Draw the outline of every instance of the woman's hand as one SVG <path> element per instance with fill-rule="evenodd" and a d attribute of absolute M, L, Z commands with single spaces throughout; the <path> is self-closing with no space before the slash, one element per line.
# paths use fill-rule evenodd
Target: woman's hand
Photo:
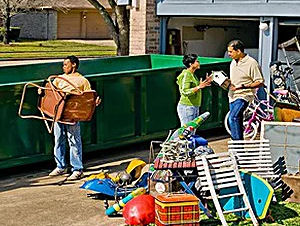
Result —
<path fill-rule="evenodd" d="M 199 89 L 206 88 L 204 87 L 211 86 L 212 78 L 212 76 L 206 76 L 206 78 L 203 82 L 201 78 L 199 85 Z"/>

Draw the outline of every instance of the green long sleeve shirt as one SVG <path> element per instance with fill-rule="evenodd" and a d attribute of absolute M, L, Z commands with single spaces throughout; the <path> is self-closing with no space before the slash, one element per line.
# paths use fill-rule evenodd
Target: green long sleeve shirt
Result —
<path fill-rule="evenodd" d="M 182 104 L 192 106 L 201 106 L 202 93 L 201 89 L 196 92 L 193 91 L 194 88 L 199 85 L 199 81 L 197 77 L 187 69 L 184 69 L 181 74 L 177 77 L 177 83 L 179 87 L 180 94 L 180 98 L 179 103 Z"/>

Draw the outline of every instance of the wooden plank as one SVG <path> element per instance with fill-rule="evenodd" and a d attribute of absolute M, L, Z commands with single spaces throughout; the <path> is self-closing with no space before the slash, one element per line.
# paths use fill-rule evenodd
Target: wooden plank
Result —
<path fill-rule="evenodd" d="M 191 168 L 192 162 L 186 162 L 186 166 L 187 168 Z"/>
<path fill-rule="evenodd" d="M 252 148 L 259 147 L 266 148 L 270 146 L 270 145 L 269 143 L 265 143 L 263 144 L 258 144 L 260 145 L 252 144 L 241 144 L 229 145 L 228 147 L 229 149 L 234 148 Z"/>
<path fill-rule="evenodd" d="M 169 168 L 168 167 L 168 162 L 164 162 L 163 167 L 165 169 Z"/>
<path fill-rule="evenodd" d="M 260 156 L 264 158 L 271 158 L 271 157 L 270 153 L 261 153 L 260 151 L 259 155 L 256 153 L 233 153 L 234 155 L 238 157 L 238 159 L 240 158 L 244 158 L 244 156 L 246 157 L 248 156 L 252 156 L 248 158 L 252 158 L 256 156 Z"/>
<path fill-rule="evenodd" d="M 272 172 L 272 169 L 268 168 L 256 168 L 244 167 L 241 169 L 243 169 L 247 171 L 256 173 L 257 172 L 264 172 L 262 171 Z"/>
<path fill-rule="evenodd" d="M 249 152 L 260 151 L 258 152 L 263 151 L 269 151 L 270 153 L 270 148 L 268 147 L 269 148 L 264 147 L 266 148 L 260 147 L 256 147 L 252 148 L 229 148 L 228 151 L 231 152 L 247 152 L 251 151 Z"/>
<path fill-rule="evenodd" d="M 222 212 L 226 214 L 227 213 L 229 213 L 240 212 L 245 211 L 250 209 L 246 207 L 245 208 L 241 208 L 229 210 Z"/>
<path fill-rule="evenodd" d="M 225 158 L 220 158 L 212 159 L 208 160 L 209 165 L 210 164 L 219 163 L 226 162 L 230 162 L 231 158 L 230 160 L 230 157 L 223 157 Z"/>
<path fill-rule="evenodd" d="M 195 168 L 196 166 L 196 162 L 194 160 L 192 163 L 192 166 L 190 167 Z"/>
<path fill-rule="evenodd" d="M 163 165 L 163 162 L 161 160 L 159 163 L 158 169 L 162 169 Z"/>
<path fill-rule="evenodd" d="M 221 163 L 217 164 L 219 163 L 209 164 L 211 166 L 211 170 L 212 169 L 216 168 L 214 169 L 228 167 L 232 166 L 232 162 L 223 162 Z"/>
<path fill-rule="evenodd" d="M 178 162 L 174 162 L 173 165 L 173 167 L 174 169 L 178 168 Z"/>
<path fill-rule="evenodd" d="M 160 160 L 158 159 L 156 159 L 154 164 L 154 168 L 157 169 L 158 169 Z"/>
<path fill-rule="evenodd" d="M 244 165 L 252 164 L 256 164 L 257 166 L 257 163 L 272 163 L 272 160 L 263 159 L 249 160 L 245 161 L 242 159 L 238 159 L 238 165 L 241 165 L 246 164 Z"/>
<path fill-rule="evenodd" d="M 227 173 L 219 174 L 211 175 L 211 178 L 214 180 L 223 178 L 230 177 L 234 176 L 234 172 L 231 172 Z M 200 175 L 199 178 L 201 181 L 206 181 L 206 177 L 204 176 L 201 177 Z"/>
<path fill-rule="evenodd" d="M 232 197 L 239 196 L 243 195 L 243 194 L 239 192 L 240 193 L 236 193 L 224 195 L 218 195 L 218 199 L 222 199 Z"/>
<path fill-rule="evenodd" d="M 263 164 L 259 163 L 261 164 L 254 164 L 256 165 L 251 164 L 247 165 L 248 164 L 239 164 L 239 168 L 245 168 L 243 167 L 252 168 L 269 168 L 271 169 L 273 165 L 271 164 L 269 164 L 265 163 L 267 164 Z"/>
<path fill-rule="evenodd" d="M 230 172 L 230 173 L 223 174 L 219 174 L 211 175 L 211 177 L 213 181 L 213 182 L 218 181 L 220 181 L 222 179 L 227 179 L 228 181 L 228 178 L 231 178 L 235 176 L 234 172 Z M 200 182 L 206 182 L 207 180 L 208 179 L 204 176 L 200 177 L 199 175 L 198 179 L 199 177 Z"/>
<path fill-rule="evenodd" d="M 213 199 L 214 204 L 218 213 L 220 219 L 222 223 L 222 225 L 227 226 L 227 223 L 223 214 L 221 207 L 217 198 L 217 195 L 215 190 L 214 187 L 212 180 L 210 176 L 210 172 L 207 160 L 206 160 L 205 156 L 202 156 L 202 160 L 203 162 L 206 175 L 209 185 L 211 195 Z"/>
<path fill-rule="evenodd" d="M 224 168 L 222 169 L 212 169 L 210 170 L 210 174 L 213 175 L 220 173 L 229 172 L 233 170 L 232 168 Z M 200 176 L 204 175 L 204 168 L 201 168 L 200 171 L 197 167 L 198 171 L 198 175 Z"/>
<path fill-rule="evenodd" d="M 232 182 L 234 183 L 230 183 L 222 184 L 214 186 L 215 189 L 220 189 L 225 188 L 234 187 L 238 186 L 238 183 L 236 182 Z"/>
<path fill-rule="evenodd" d="M 229 139 L 228 144 L 246 144 L 244 143 L 248 144 L 251 143 L 249 144 L 262 143 L 269 143 L 269 140 L 267 139 L 263 139 L 265 140 L 230 140 Z"/>
<path fill-rule="evenodd" d="M 214 158 L 218 158 L 223 156 L 227 156 L 230 154 L 227 152 L 220 152 L 222 153 L 213 154 L 205 155 L 208 160 Z M 197 161 L 202 161 L 201 157 L 203 156 L 203 155 L 201 156 L 196 156 L 195 159 Z"/>
<path fill-rule="evenodd" d="M 238 185 L 239 190 L 243 195 L 243 200 L 245 204 L 248 209 L 250 217 L 254 225 L 259 225 L 252 209 L 250 203 L 246 194 L 245 187 L 244 189 L 243 183 L 241 179 L 240 174 L 238 170 L 236 159 L 233 155 L 233 160 L 235 169 L 234 171 L 235 175 Z"/>
<path fill-rule="evenodd" d="M 178 162 L 178 168 L 182 168 L 182 164 L 183 166 L 182 162 Z"/>
<path fill-rule="evenodd" d="M 220 186 L 222 186 L 231 185 L 227 187 L 232 187 L 232 184 L 236 182 L 236 178 L 234 177 L 229 177 L 231 178 L 217 179 L 212 179 L 213 185 L 214 183 L 215 188 L 220 188 Z M 206 181 L 201 181 L 201 183 L 200 184 L 204 186 L 208 186 L 209 185 L 207 181 L 205 182 Z M 236 186 L 235 184 L 234 186 Z"/>

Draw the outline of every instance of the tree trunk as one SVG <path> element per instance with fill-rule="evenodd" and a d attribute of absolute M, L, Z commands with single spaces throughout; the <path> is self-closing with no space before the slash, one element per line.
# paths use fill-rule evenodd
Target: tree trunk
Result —
<path fill-rule="evenodd" d="M 125 55 L 129 55 L 129 18 L 128 11 L 126 8 L 126 6 L 118 6 L 120 7 L 116 7 L 116 23 L 118 27 L 119 33 L 119 45 L 117 49 L 117 55 L 120 56 Z"/>
<path fill-rule="evenodd" d="M 9 44 L 10 41 L 9 38 L 10 24 L 11 20 L 10 13 L 10 9 L 7 9 L 6 7 L 6 11 L 3 18 L 4 30 L 3 39 L 3 43 L 5 44 Z"/>
<path fill-rule="evenodd" d="M 112 8 L 113 12 L 115 16 L 115 21 L 113 20 L 111 16 L 103 6 L 98 0 L 86 0 L 88 1 L 97 9 L 102 16 L 105 22 L 108 26 L 111 32 L 114 41 L 117 47 L 117 55 L 120 56 L 125 55 L 129 55 L 129 18 L 128 11 L 125 6 L 117 6 L 116 1 L 117 0 L 108 0 L 109 3 Z"/>

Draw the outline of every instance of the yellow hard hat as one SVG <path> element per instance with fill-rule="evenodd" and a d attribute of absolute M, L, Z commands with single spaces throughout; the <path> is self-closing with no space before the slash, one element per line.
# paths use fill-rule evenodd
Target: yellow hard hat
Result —
<path fill-rule="evenodd" d="M 133 180 L 134 180 L 140 177 L 142 169 L 146 164 L 147 163 L 142 160 L 138 159 L 133 159 L 135 160 L 132 160 L 129 164 L 126 169 L 126 173 L 130 174 Z"/>

